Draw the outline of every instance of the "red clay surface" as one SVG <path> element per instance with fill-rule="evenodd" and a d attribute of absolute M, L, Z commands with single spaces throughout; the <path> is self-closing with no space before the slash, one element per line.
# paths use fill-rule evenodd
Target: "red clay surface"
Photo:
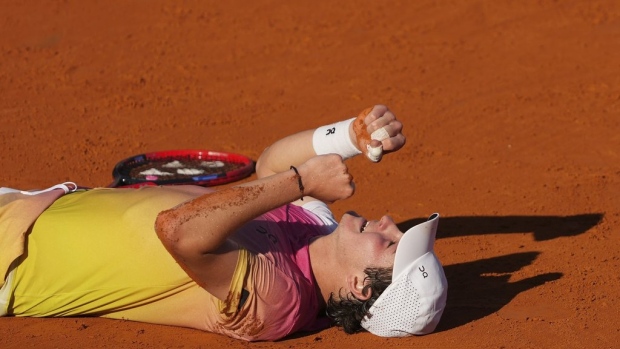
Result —
<path fill-rule="evenodd" d="M 281 136 L 355 115 L 375 103 L 386 103 L 404 123 L 408 145 L 375 166 L 360 156 L 349 163 L 357 184 L 356 196 L 333 207 L 337 216 L 351 208 L 372 219 L 388 212 L 405 229 L 434 212 L 441 213 L 436 251 L 444 264 L 450 287 L 447 309 L 435 334 L 405 339 L 382 339 L 369 334 L 347 335 L 335 328 L 270 343 L 256 343 L 253 348 L 374 348 L 381 347 L 550 348 L 611 348 L 620 337 L 620 236 L 620 2 L 612 0 L 518 1 L 259 1 L 35 1 L 4 2 L 0 14 L 0 185 L 31 189 L 71 180 L 90 187 L 110 184 L 114 163 L 133 154 L 170 149 L 202 148 L 243 153 L 256 159 L 262 149 Z M 0 348 L 245 348 L 248 344 L 195 330 L 93 318 L 47 319 L 1 318 Z"/>

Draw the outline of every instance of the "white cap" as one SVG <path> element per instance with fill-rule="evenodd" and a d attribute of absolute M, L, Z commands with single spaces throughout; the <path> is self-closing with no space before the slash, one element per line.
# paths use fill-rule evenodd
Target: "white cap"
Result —
<path fill-rule="evenodd" d="M 442 266 L 433 251 L 439 215 L 435 212 L 428 220 L 409 229 L 398 242 L 392 276 L 392 282 L 378 298 L 369 310 L 369 315 L 364 318 L 361 323 L 362 327 L 374 334 L 383 337 L 401 337 L 431 333 L 436 327 L 440 319 L 446 304 L 448 284 Z"/>

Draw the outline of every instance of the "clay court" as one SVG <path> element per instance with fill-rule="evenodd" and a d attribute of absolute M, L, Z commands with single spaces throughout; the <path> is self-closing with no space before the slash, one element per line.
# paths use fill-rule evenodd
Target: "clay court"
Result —
<path fill-rule="evenodd" d="M 436 252 L 442 261 L 450 287 L 446 311 L 435 333 L 420 337 L 385 339 L 366 333 L 347 335 L 337 328 L 303 334 L 274 343 L 246 343 L 194 330 L 96 318 L 37 319 L 29 318 L 0 318 L 0 348 L 393 348 L 612 348 L 620 337 L 620 81 L 620 3 L 612 0 L 522 1 L 270 1 L 30 1 L 4 2 L 0 15 L 0 185 L 32 190 L 71 180 L 85 186 L 107 186 L 112 180 L 112 168 L 121 159 L 144 152 L 172 149 L 208 149 L 241 153 L 255 159 L 268 144 L 289 133 L 345 119 L 376 103 L 387 104 L 405 125 L 406 147 L 375 165 L 360 157 L 349 162 L 357 187 L 355 196 L 332 207 L 337 218 L 350 208 L 369 218 L 389 213 L 404 230 L 435 212 L 441 213 Z"/>

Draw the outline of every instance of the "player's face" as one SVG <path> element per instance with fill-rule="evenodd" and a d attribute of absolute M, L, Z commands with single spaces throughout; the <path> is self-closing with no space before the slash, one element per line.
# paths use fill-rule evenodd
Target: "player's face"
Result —
<path fill-rule="evenodd" d="M 338 241 L 339 253 L 343 264 L 362 270 L 367 267 L 393 267 L 396 249 L 403 234 L 398 228 L 390 216 L 384 216 L 377 220 L 372 220 L 368 221 L 354 213 L 350 212 L 343 215 L 339 225 L 335 232 L 338 234 Z"/>

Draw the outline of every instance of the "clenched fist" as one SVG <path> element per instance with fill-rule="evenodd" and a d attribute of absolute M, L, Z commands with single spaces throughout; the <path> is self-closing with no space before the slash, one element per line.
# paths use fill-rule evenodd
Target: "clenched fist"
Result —
<path fill-rule="evenodd" d="M 355 133 L 358 147 L 371 161 L 376 162 L 380 161 L 383 154 L 399 150 L 406 143 L 406 138 L 402 133 L 403 125 L 387 107 L 383 105 L 377 105 L 361 112 L 353 123 L 353 129 Z"/>
<path fill-rule="evenodd" d="M 353 178 L 349 172 L 341 156 L 336 154 L 328 154 L 311 158 L 297 168 L 303 180 L 306 194 L 322 201 L 329 203 L 348 198 L 354 194 L 354 189 Z"/>

